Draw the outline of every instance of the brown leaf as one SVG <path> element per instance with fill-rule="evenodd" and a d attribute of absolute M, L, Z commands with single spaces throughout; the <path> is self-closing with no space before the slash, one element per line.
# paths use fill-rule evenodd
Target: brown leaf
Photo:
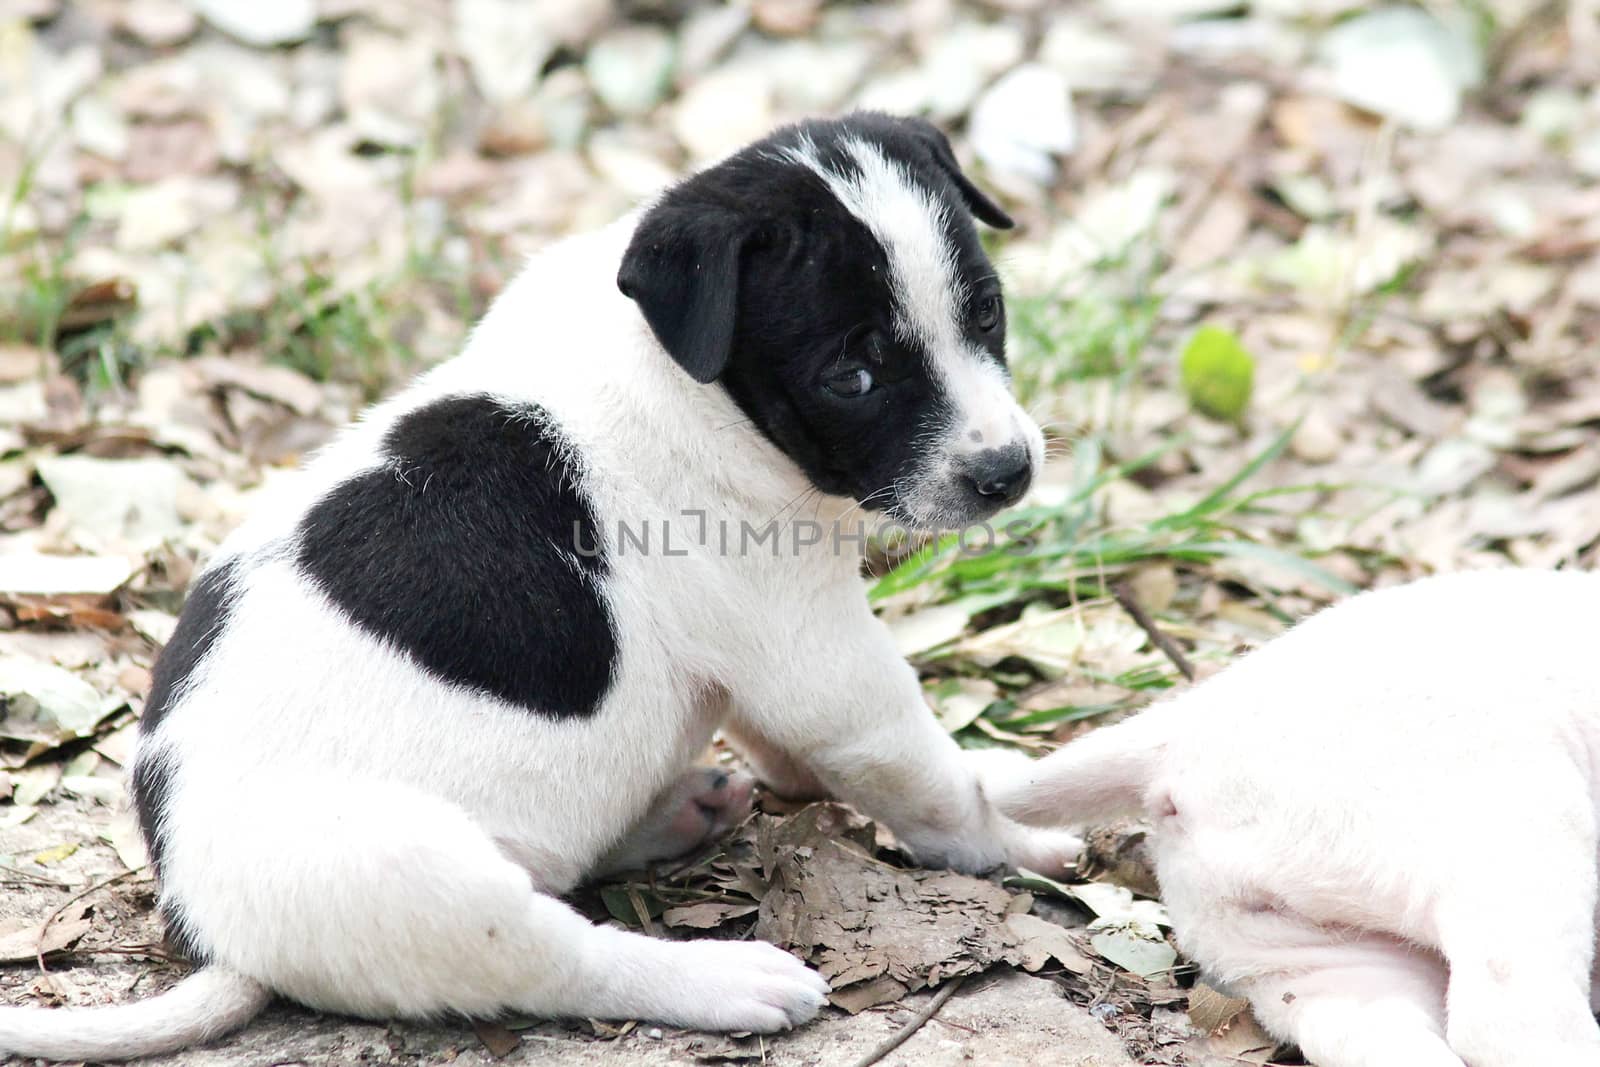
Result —
<path fill-rule="evenodd" d="M 133 307 L 137 294 L 136 288 L 130 281 L 120 278 L 109 278 L 86 285 L 74 294 L 63 312 L 59 327 L 68 330 L 84 329 L 110 320 Z"/>
<path fill-rule="evenodd" d="M 92 928 L 93 923 L 88 917 L 92 904 L 80 903 L 69 908 L 55 919 L 45 931 L 41 943 L 40 928 L 37 922 L 28 920 L 9 920 L 0 925 L 0 963 L 16 963 L 34 960 L 39 953 L 49 955 L 67 950 Z"/>
<path fill-rule="evenodd" d="M 713 929 L 731 920 L 753 914 L 757 909 L 757 905 L 749 903 L 732 903 L 708 901 L 691 905 L 667 909 L 661 917 L 666 926 L 696 929 Z"/>
<path fill-rule="evenodd" d="M 842 840 L 829 833 L 861 821 L 839 805 L 819 803 L 780 824 L 764 815 L 757 819 L 758 852 L 767 853 L 765 872 L 773 887 L 762 900 L 756 932 L 759 937 L 802 952 L 842 994 L 853 984 L 878 983 L 876 992 L 845 997 L 851 1003 L 889 995 L 885 978 L 913 992 L 947 977 L 1018 959 L 1017 938 L 1005 924 L 1010 895 L 994 883 L 952 872 L 902 869 L 873 858 L 869 824 L 853 826 L 854 840 Z"/>
<path fill-rule="evenodd" d="M 193 360 L 188 364 L 210 387 L 237 389 L 257 398 L 279 404 L 302 416 L 314 415 L 323 403 L 323 390 L 314 381 L 291 368 L 258 362 L 235 355 L 230 357 L 208 356 Z"/>
<path fill-rule="evenodd" d="M 831 1004 L 853 1015 L 873 1007 L 897 1002 L 905 997 L 910 990 L 903 984 L 885 975 L 871 981 L 854 985 L 844 990 L 833 992 L 828 999 Z"/>
<path fill-rule="evenodd" d="M 1189 1016 L 1196 1028 L 1207 1034 L 1215 1034 L 1232 1024 L 1238 1015 L 1248 1008 L 1248 1000 L 1226 996 L 1204 983 L 1197 983 L 1190 992 L 1188 1010 Z"/>
<path fill-rule="evenodd" d="M 1028 914 L 1011 914 L 1006 921 L 1007 927 L 1019 941 L 1018 960 L 1020 967 L 1030 972 L 1037 972 L 1052 958 L 1074 973 L 1081 975 L 1091 973 L 1094 964 L 1079 948 L 1073 933 L 1066 928 L 1041 917 Z"/>
<path fill-rule="evenodd" d="M 503 1059 L 518 1047 L 521 1039 L 516 1033 L 493 1021 L 481 1020 L 473 1020 L 474 1032 L 491 1056 L 496 1059 Z"/>
<path fill-rule="evenodd" d="M 137 821 L 130 813 L 119 813 L 107 829 L 100 834 L 101 838 L 111 845 L 125 868 L 131 871 L 147 866 L 149 859 Z"/>
<path fill-rule="evenodd" d="M 1278 1046 L 1277 1040 L 1267 1034 L 1249 1012 L 1245 1011 L 1235 1017 L 1222 1033 L 1204 1039 L 1196 1044 L 1203 1053 L 1234 1063 L 1265 1064 L 1271 1060 Z"/>
<path fill-rule="evenodd" d="M 766 1062 L 765 1047 L 761 1041 L 747 1039 L 741 1040 L 728 1037 L 696 1037 L 687 1044 L 686 1049 L 694 1058 L 694 1062 L 701 1064 L 711 1064 L 757 1062 Z"/>
<path fill-rule="evenodd" d="M 1115 882 L 1145 897 L 1160 899 L 1159 887 L 1146 843 L 1147 828 L 1139 824 L 1125 821 L 1094 828 L 1086 835 L 1084 857 L 1078 875 L 1083 879 Z"/>

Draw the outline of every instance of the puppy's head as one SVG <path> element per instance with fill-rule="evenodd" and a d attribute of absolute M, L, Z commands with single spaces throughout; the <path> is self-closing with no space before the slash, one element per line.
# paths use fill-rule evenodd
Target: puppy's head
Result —
<path fill-rule="evenodd" d="M 1011 227 L 1011 219 L 962 174 L 944 136 L 926 122 L 866 113 L 787 127 L 670 190 L 644 214 L 621 265 L 618 285 L 639 307 L 664 349 L 698 382 L 720 382 L 758 428 L 825 493 L 848 496 L 913 528 L 950 528 L 985 519 L 1022 496 L 1042 458 L 1042 434 L 1013 399 L 1004 358 L 1005 310 L 998 279 L 978 240 L 973 217 L 995 227 Z"/>

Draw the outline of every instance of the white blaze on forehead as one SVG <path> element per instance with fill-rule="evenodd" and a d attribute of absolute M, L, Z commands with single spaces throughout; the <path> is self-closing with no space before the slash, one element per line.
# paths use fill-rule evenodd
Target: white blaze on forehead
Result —
<path fill-rule="evenodd" d="M 797 146 L 783 150 L 786 158 L 818 174 L 841 204 L 873 234 L 888 256 L 892 290 L 900 297 L 895 325 L 903 340 L 920 342 L 936 361 L 954 355 L 965 347 L 956 319 L 965 294 L 963 284 L 957 273 L 955 252 L 946 233 L 947 207 L 928 190 L 914 181 L 907 168 L 860 139 L 850 138 L 841 144 L 856 168 L 855 173 L 839 173 L 821 162 L 814 142 L 806 138 Z"/>

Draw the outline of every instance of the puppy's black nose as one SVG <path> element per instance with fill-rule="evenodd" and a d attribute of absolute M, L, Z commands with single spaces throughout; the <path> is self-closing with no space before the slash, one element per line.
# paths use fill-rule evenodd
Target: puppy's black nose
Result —
<path fill-rule="evenodd" d="M 972 457 L 966 464 L 966 477 L 977 494 L 1001 506 L 1008 506 L 1022 497 L 1031 483 L 1032 470 L 1030 458 L 1026 449 L 1020 446 L 1011 446 L 1006 448 L 986 450 Z"/>

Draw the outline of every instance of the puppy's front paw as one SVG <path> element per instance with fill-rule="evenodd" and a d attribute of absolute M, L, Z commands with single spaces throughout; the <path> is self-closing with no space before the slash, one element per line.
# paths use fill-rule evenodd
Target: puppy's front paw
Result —
<path fill-rule="evenodd" d="M 686 997 L 677 1018 L 666 1020 L 701 1029 L 736 1032 L 745 1031 L 765 1033 L 786 1030 L 811 1020 L 827 1001 L 830 986 L 822 976 L 784 950 L 763 941 L 733 942 L 701 941 L 684 944 L 687 970 L 677 988 Z"/>
<path fill-rule="evenodd" d="M 1008 749 L 977 749 L 964 752 L 966 760 L 978 779 L 986 801 L 997 806 L 995 816 L 1002 821 L 1003 852 L 1008 866 L 1025 869 L 1054 878 L 1070 872 L 1076 865 L 1084 846 L 1083 838 L 1074 832 L 1058 829 L 1033 829 L 1018 824 L 999 813 L 1005 799 L 1025 780 L 1034 761 L 1022 753 Z"/>

